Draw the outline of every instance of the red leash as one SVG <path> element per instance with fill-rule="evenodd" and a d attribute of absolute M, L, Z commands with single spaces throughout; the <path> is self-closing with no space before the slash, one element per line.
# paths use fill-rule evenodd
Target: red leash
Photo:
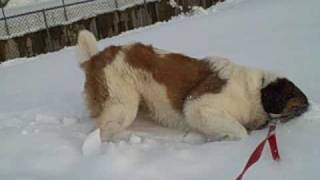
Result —
<path fill-rule="evenodd" d="M 278 149 L 276 137 L 275 133 L 276 127 L 276 123 L 271 123 L 271 125 L 269 127 L 269 131 L 267 137 L 259 144 L 251 155 L 248 161 L 240 175 L 235 179 L 237 180 L 241 180 L 246 171 L 254 164 L 259 160 L 262 154 L 262 153 L 267 140 L 268 141 L 272 155 L 273 159 L 277 161 L 281 160 L 280 159 L 279 151 Z"/>

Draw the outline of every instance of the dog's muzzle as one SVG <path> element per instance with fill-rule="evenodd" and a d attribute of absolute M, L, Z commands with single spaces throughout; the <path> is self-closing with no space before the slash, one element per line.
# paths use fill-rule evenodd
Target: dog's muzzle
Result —
<path fill-rule="evenodd" d="M 283 122 L 287 122 L 292 119 L 301 115 L 307 111 L 309 106 L 310 105 L 306 104 L 305 105 L 298 107 L 294 107 L 289 110 L 285 110 L 283 113 L 279 114 L 271 114 L 271 113 L 269 114 L 272 120 L 273 119 L 280 119 L 280 122 L 285 123 Z"/>

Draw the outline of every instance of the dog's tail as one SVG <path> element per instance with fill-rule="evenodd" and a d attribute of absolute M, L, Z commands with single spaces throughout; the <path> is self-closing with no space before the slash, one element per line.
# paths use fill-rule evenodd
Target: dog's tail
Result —
<path fill-rule="evenodd" d="M 98 52 L 97 45 L 97 41 L 94 35 L 90 32 L 86 30 L 83 30 L 79 32 L 78 39 L 77 57 L 80 64 L 81 64 L 89 60 L 90 60 L 90 58 Z"/>

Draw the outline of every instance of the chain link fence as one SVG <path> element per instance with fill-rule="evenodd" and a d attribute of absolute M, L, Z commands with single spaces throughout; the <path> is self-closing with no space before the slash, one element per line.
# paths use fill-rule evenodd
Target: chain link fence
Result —
<path fill-rule="evenodd" d="M 18 36 L 28 33 L 64 24 L 69 24 L 84 18 L 88 18 L 93 17 L 97 15 L 117 10 L 125 9 L 125 8 L 139 4 L 142 4 L 156 0 L 88 0 L 70 3 L 66 4 L 65 0 L 61 0 L 62 5 L 28 12 L 20 14 L 10 16 L 6 16 L 6 10 L 4 7 L 2 18 L 0 18 L 0 39 L 7 39 Z"/>
<path fill-rule="evenodd" d="M 4 9 L 0 18 L 0 62 L 19 57 L 28 57 L 58 50 L 67 46 L 71 46 L 77 43 L 77 36 L 79 31 L 83 29 L 87 29 L 93 32 L 98 39 L 113 36 L 131 29 L 142 27 L 160 21 L 167 20 L 181 12 L 187 12 L 193 6 L 197 6 L 208 7 L 221 0 L 174 0 L 184 7 L 182 9 L 173 7 L 170 4 L 171 0 L 78 0 L 60 0 L 60 4 L 58 0 L 56 1 L 51 1 L 55 4 L 51 7 L 42 9 L 44 6 L 35 5 L 34 7 L 39 9 L 20 9 L 14 12 Z"/>
<path fill-rule="evenodd" d="M 61 5 L 55 1 L 53 7 L 38 9 L 21 9 L 9 9 L 1 8 L 0 19 L 0 62 L 19 57 L 27 57 L 58 50 L 66 46 L 74 45 L 76 43 L 79 30 L 84 29 L 88 29 L 94 33 L 98 39 L 118 34 L 129 29 L 128 24 L 132 23 L 142 17 L 149 16 L 150 5 L 161 1 L 157 0 L 70 0 L 61 0 Z M 134 26 L 130 26 L 130 28 L 138 27 L 144 25 L 150 24 L 155 21 L 144 21 L 144 24 Z M 42 8 L 39 6 L 35 5 L 35 8 Z M 156 8 L 151 8 L 152 11 Z"/>

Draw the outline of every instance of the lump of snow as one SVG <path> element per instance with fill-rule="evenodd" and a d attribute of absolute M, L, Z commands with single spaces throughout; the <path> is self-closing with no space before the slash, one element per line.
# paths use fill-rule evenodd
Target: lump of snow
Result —
<path fill-rule="evenodd" d="M 100 153 L 101 151 L 101 142 L 100 133 L 100 129 L 96 129 L 88 135 L 84 142 L 82 146 L 82 151 L 83 155 L 87 156 L 92 155 L 96 155 Z"/>
<path fill-rule="evenodd" d="M 39 114 L 37 114 L 35 119 L 36 119 L 37 122 L 48 124 L 59 124 L 59 122 L 58 118 L 51 116 Z"/>
<path fill-rule="evenodd" d="M 130 136 L 129 142 L 133 144 L 136 144 L 141 143 L 142 140 L 141 137 L 135 136 L 137 135 L 134 135 Z"/>
<path fill-rule="evenodd" d="M 208 11 L 203 8 L 199 6 L 193 6 L 192 9 L 192 13 L 193 15 L 198 14 L 202 14 L 207 15 L 210 13 Z"/>
<path fill-rule="evenodd" d="M 67 126 L 75 124 L 78 122 L 78 119 L 74 118 L 66 117 L 65 116 L 62 120 L 63 125 Z"/>
<path fill-rule="evenodd" d="M 28 133 L 28 131 L 26 130 L 22 130 L 21 133 L 23 135 L 27 135 Z"/>
<path fill-rule="evenodd" d="M 35 129 L 34 128 L 33 133 L 37 134 L 41 131 L 39 129 Z"/>
<path fill-rule="evenodd" d="M 175 1 L 176 0 L 170 0 L 169 3 L 170 6 L 174 8 L 179 6 L 178 5 Z"/>
<path fill-rule="evenodd" d="M 183 142 L 191 144 L 197 144 L 206 142 L 206 139 L 201 135 L 197 133 L 191 132 L 187 133 L 183 138 Z"/>

